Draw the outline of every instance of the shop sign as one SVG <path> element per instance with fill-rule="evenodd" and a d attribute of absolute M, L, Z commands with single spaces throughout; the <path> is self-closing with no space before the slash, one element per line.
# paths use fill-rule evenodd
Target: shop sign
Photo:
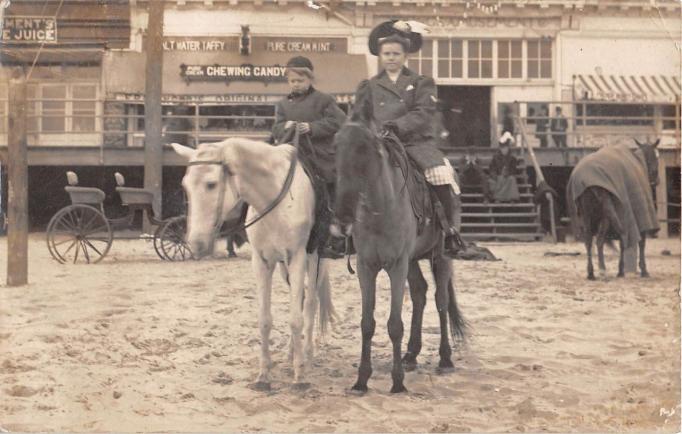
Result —
<path fill-rule="evenodd" d="M 280 101 L 284 95 L 266 94 L 230 94 L 198 95 L 164 94 L 162 97 L 162 103 L 169 104 L 200 104 L 211 105 L 236 103 L 237 104 L 271 104 Z M 114 93 L 113 100 L 130 103 L 144 103 L 144 94 L 134 93 Z M 334 97 L 338 103 L 351 103 L 354 99 L 354 94 L 338 94 Z"/>
<path fill-rule="evenodd" d="M 286 82 L 286 67 L 278 65 L 254 65 L 250 64 L 234 65 L 184 65 L 180 65 L 181 70 L 180 74 L 187 82 L 198 81 L 220 81 L 229 83 L 235 81 L 258 81 L 266 83 L 275 82 Z"/>
<path fill-rule="evenodd" d="M 214 38 L 192 37 L 181 37 L 179 38 L 164 38 L 163 43 L 163 47 L 164 51 L 187 51 L 194 52 L 209 51 L 207 52 L 224 51 L 234 52 L 238 51 L 238 41 L 236 37 L 232 38 Z"/>
<path fill-rule="evenodd" d="M 206 104 L 233 103 L 273 103 L 281 100 L 282 95 L 254 94 L 226 94 L 204 95 L 198 95 L 164 94 L 162 97 L 162 103 L 183 103 Z M 118 101 L 133 102 L 144 103 L 144 95 L 135 93 L 116 93 L 113 98 Z"/>
<path fill-rule="evenodd" d="M 620 102 L 663 103 L 674 103 L 675 101 L 674 96 L 670 95 L 653 95 L 629 93 L 608 92 L 600 91 L 588 90 L 578 94 L 585 100 L 597 101 Z"/>
<path fill-rule="evenodd" d="M 253 42 L 254 50 L 259 51 L 287 53 L 347 53 L 347 40 L 344 38 L 302 38 L 280 37 L 254 37 Z"/>
<path fill-rule="evenodd" d="M 3 17 L 2 36 L 2 41 L 6 43 L 57 43 L 57 26 L 56 19 L 52 17 L 20 16 Z"/>
<path fill-rule="evenodd" d="M 523 29 L 527 28 L 540 29 L 557 30 L 561 28 L 561 19 L 552 17 L 501 17 L 479 16 L 470 16 L 465 14 L 458 17 L 444 17 L 424 18 L 425 23 L 435 29 L 464 27 L 469 28 L 485 28 L 489 29 L 502 28 L 518 28 Z"/>

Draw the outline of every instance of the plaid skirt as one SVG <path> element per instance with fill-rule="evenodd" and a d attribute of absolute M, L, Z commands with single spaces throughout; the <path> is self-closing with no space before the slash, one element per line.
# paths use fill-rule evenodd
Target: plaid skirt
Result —
<path fill-rule="evenodd" d="M 433 185 L 450 185 L 456 195 L 459 195 L 461 192 L 459 187 L 455 180 L 454 174 L 454 170 L 447 158 L 443 158 L 444 164 L 426 169 L 424 173 L 427 182 Z"/>

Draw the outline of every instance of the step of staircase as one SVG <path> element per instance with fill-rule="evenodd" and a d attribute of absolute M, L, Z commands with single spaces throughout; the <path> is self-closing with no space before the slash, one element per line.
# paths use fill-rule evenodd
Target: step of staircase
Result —
<path fill-rule="evenodd" d="M 461 235 L 464 240 L 471 241 L 540 241 L 545 235 L 539 232 L 531 233 L 500 233 L 496 234 L 485 232 L 480 232 L 478 233 L 462 233 Z"/>
<path fill-rule="evenodd" d="M 533 187 L 528 181 L 525 161 L 520 159 L 516 176 L 520 194 L 519 203 L 504 203 L 484 202 L 484 197 L 479 186 L 463 186 L 461 197 L 462 215 L 461 234 L 463 238 L 469 241 L 489 241 L 493 240 L 506 241 L 534 241 L 541 240 L 543 236 L 540 220 L 539 210 L 533 202 Z M 479 163 L 484 169 L 489 166 L 490 158 L 479 158 Z"/>
<path fill-rule="evenodd" d="M 538 226 L 536 222 L 530 223 L 496 223 L 490 223 L 476 222 L 468 223 L 462 222 L 462 231 L 467 228 L 519 228 L 517 229 L 526 228 L 531 228 L 535 229 Z"/>
<path fill-rule="evenodd" d="M 486 213 L 476 212 L 468 212 L 462 215 L 471 218 L 527 218 L 531 217 L 533 218 L 537 217 L 537 212 L 508 212 L 494 213 L 490 212 Z"/>
<path fill-rule="evenodd" d="M 531 202 L 521 202 L 513 204 L 511 203 L 495 203 L 491 202 L 487 203 L 480 202 L 466 202 L 461 204 L 463 208 L 474 208 L 478 209 L 485 208 L 495 209 L 518 208 L 522 208 L 526 209 L 530 208 L 534 208 L 537 206 Z"/>

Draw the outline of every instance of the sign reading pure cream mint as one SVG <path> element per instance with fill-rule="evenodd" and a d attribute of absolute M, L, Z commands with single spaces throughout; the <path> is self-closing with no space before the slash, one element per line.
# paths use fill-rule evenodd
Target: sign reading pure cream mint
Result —
<path fill-rule="evenodd" d="M 303 37 L 299 38 L 293 37 L 254 37 L 253 42 L 254 50 L 259 51 L 287 53 L 347 53 L 347 42 L 346 38 L 315 38 Z"/>
<path fill-rule="evenodd" d="M 3 18 L 2 37 L 3 43 L 57 43 L 57 24 L 55 18 L 27 16 L 12 16 Z"/>
<path fill-rule="evenodd" d="M 180 66 L 181 70 L 180 74 L 186 81 L 221 81 L 229 83 L 235 81 L 258 81 L 267 83 L 272 82 L 286 82 L 286 67 L 278 65 L 254 65 L 250 64 L 234 65 L 183 65 Z"/>

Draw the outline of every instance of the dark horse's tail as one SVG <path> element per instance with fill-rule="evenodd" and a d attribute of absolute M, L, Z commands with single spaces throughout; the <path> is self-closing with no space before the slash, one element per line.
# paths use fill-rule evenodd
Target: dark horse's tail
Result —
<path fill-rule="evenodd" d="M 465 343 L 467 330 L 469 328 L 468 324 L 462 315 L 457 304 L 452 277 L 448 283 L 449 298 L 448 307 L 448 315 L 450 320 L 451 332 L 455 342 Z"/>

